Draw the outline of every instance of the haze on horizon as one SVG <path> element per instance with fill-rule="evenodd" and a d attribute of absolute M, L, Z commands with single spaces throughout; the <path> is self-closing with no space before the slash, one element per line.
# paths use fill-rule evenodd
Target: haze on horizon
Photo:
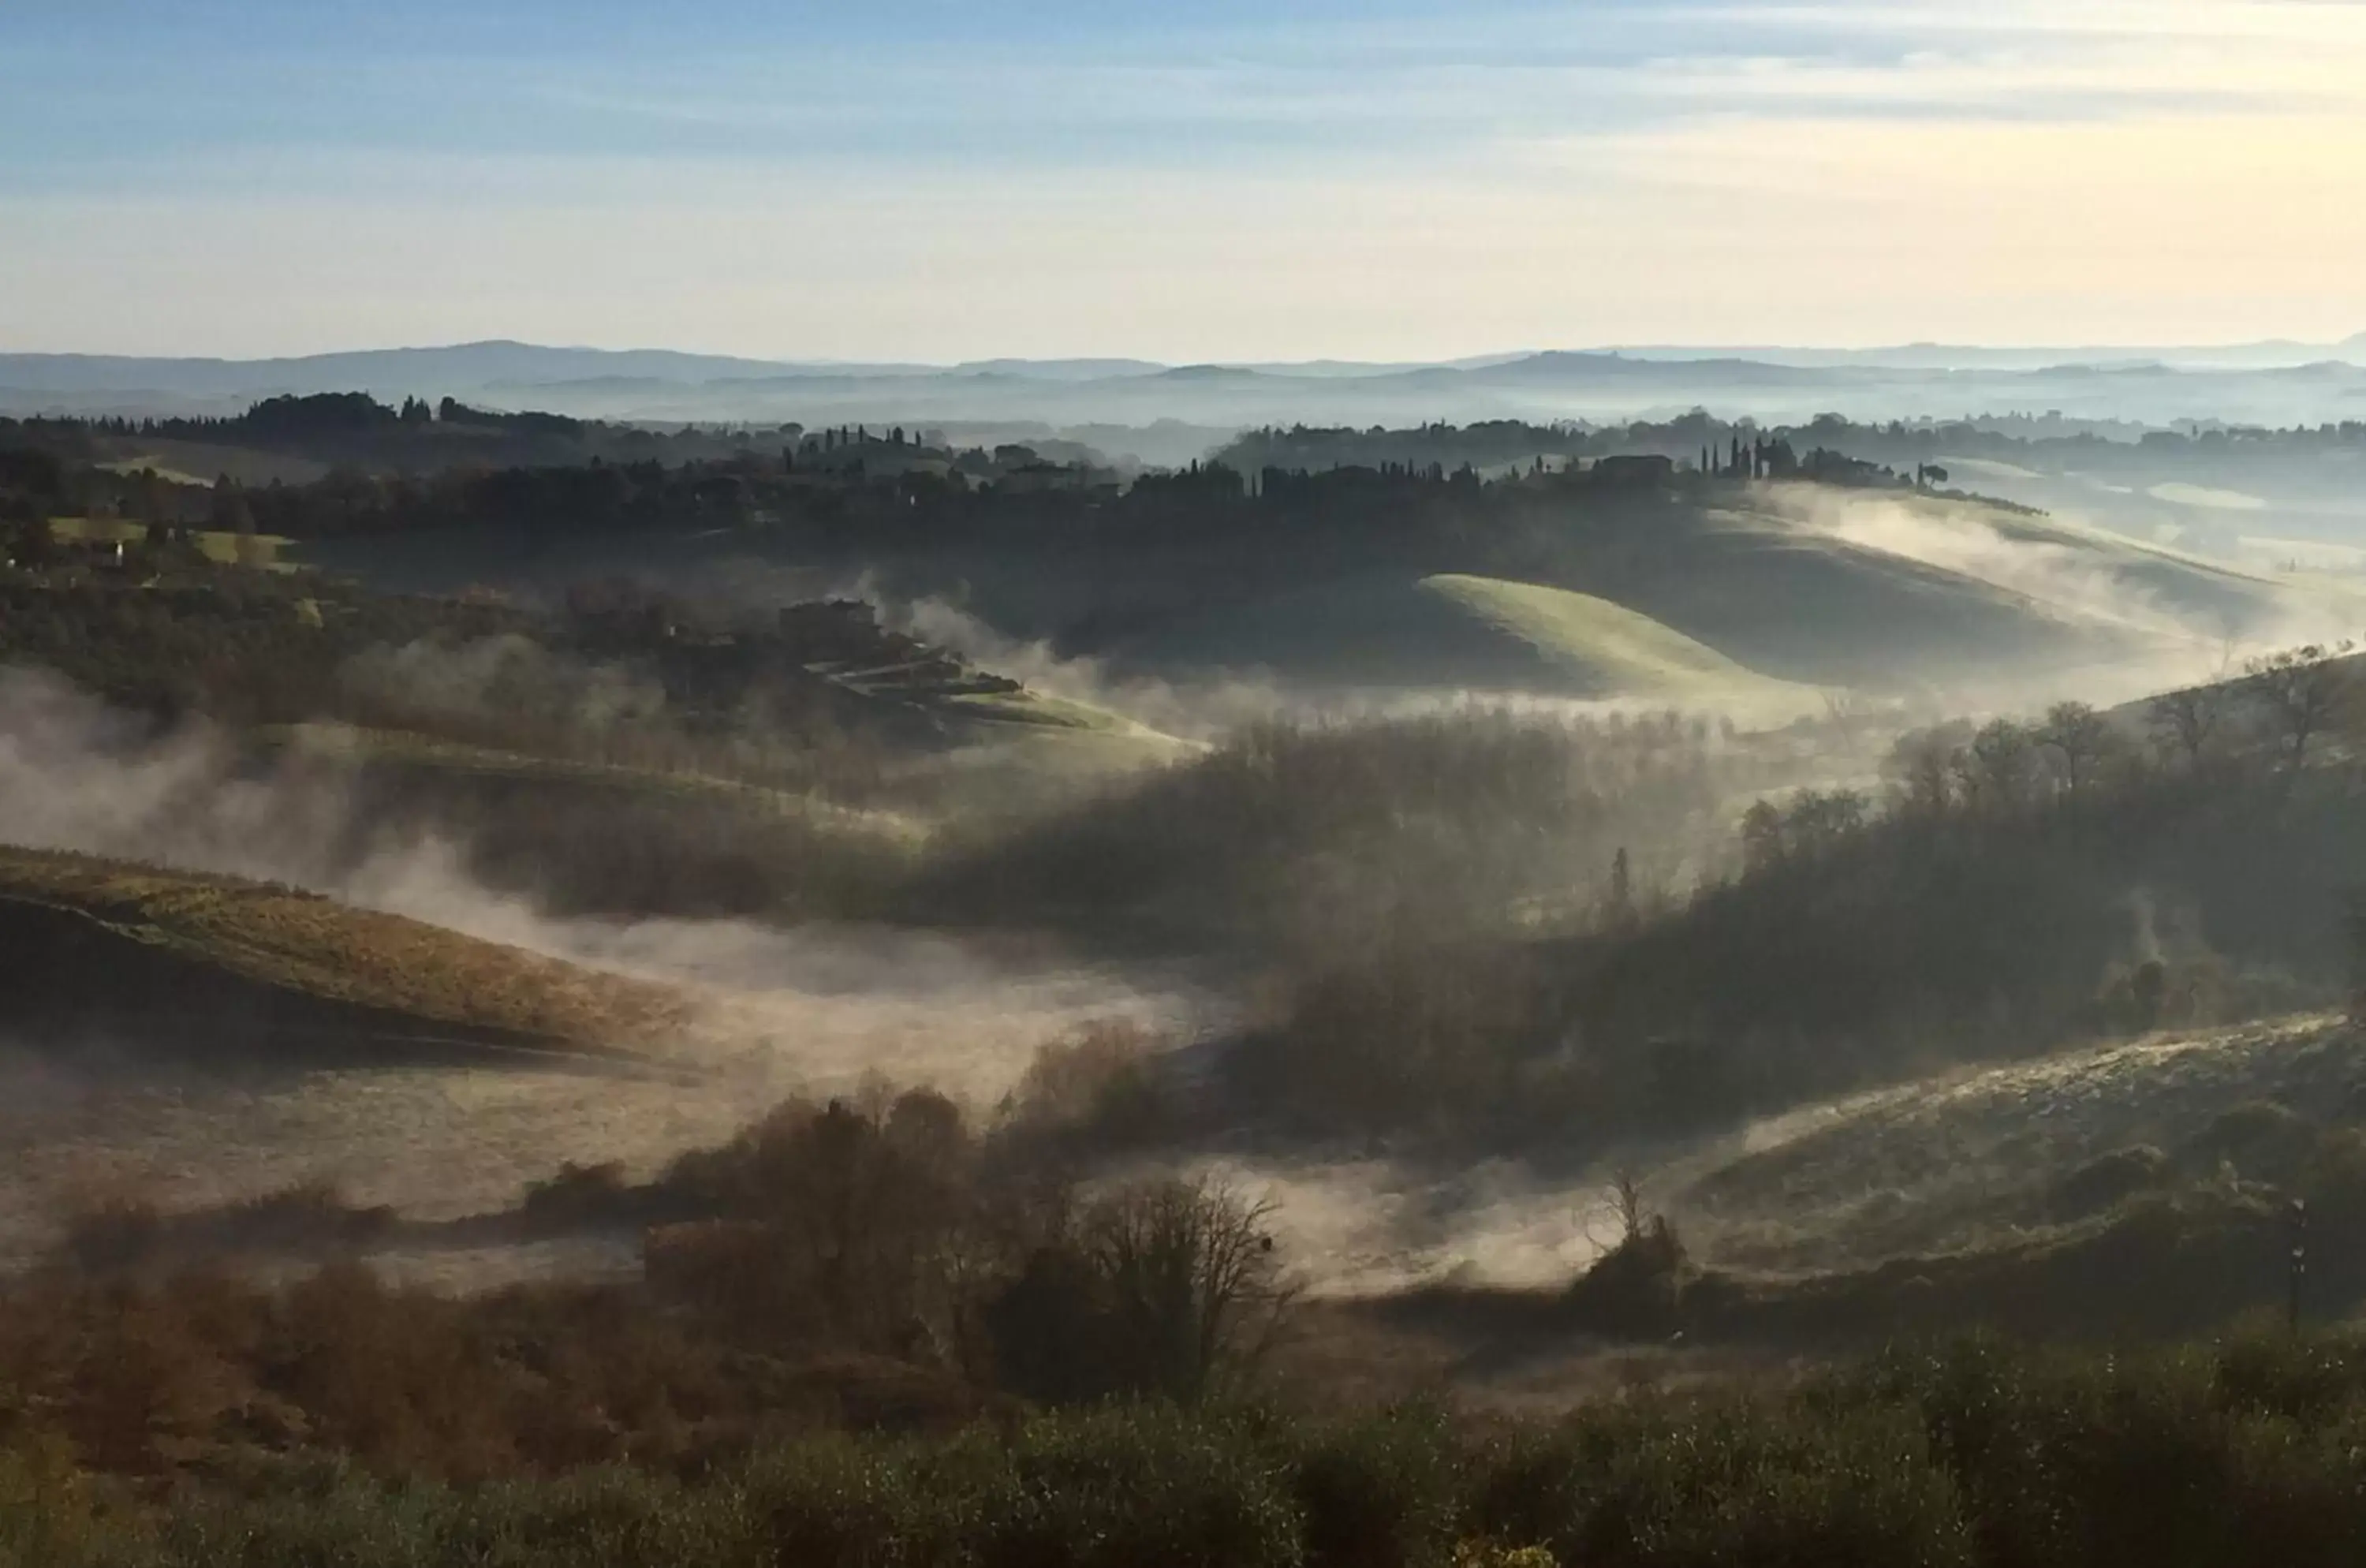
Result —
<path fill-rule="evenodd" d="M 1161 360 L 1436 359 L 1507 349 L 1627 344 L 2175 344 L 2346 338 L 2366 325 L 2366 6 L 2338 0 L 2002 0 L 1970 16 L 1943 4 L 1314 0 L 1279 16 L 1242 0 L 1197 0 L 1134 17 L 1075 1 L 907 4 L 889 12 L 724 0 L 692 17 L 607 0 L 418 0 L 398 8 L 275 0 L 92 0 L 0 13 L 0 350 L 254 356 L 497 338 L 817 359 L 955 361 L 1006 355 L 1132 355 Z"/>

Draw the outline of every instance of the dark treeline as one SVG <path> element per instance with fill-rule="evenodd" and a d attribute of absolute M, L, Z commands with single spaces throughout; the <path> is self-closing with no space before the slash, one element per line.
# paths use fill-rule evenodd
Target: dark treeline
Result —
<path fill-rule="evenodd" d="M 1031 532 L 1111 528 L 1134 540 L 1172 526 L 1189 531 L 1261 530 L 1374 512 L 1397 529 L 1484 525 L 1504 505 L 1492 491 L 1585 484 L 1629 491 L 1678 478 L 1789 478 L 1902 488 L 1945 478 L 1902 471 L 1698 413 L 1672 423 L 1599 430 L 1507 423 L 1398 432 L 1267 431 L 1242 439 L 1209 464 L 1137 477 L 1130 485 L 1087 459 L 1051 460 L 1024 444 L 956 451 L 933 434 L 894 427 L 673 435 L 472 411 L 451 402 L 391 409 L 354 395 L 273 400 L 229 421 L 0 423 L 0 503 L 26 514 L 96 510 L 144 520 L 202 523 L 298 537 L 493 525 L 564 535 L 623 528 L 794 527 L 829 538 L 964 537 L 1007 526 Z M 302 450 L 341 458 L 348 438 L 407 440 L 422 430 L 468 439 L 485 434 L 560 441 L 551 451 L 525 456 L 483 444 L 457 462 L 375 468 L 349 462 L 312 483 L 203 489 L 95 468 L 87 461 L 96 435 L 152 434 Z"/>
<path fill-rule="evenodd" d="M 1610 456 L 1660 455 L 1680 464 L 1705 468 L 1730 465 L 1734 442 L 1766 444 L 1780 439 L 1780 433 L 1695 412 L 1673 420 L 1599 426 L 1579 422 L 1537 423 L 1517 420 L 1495 420 L 1459 425 L 1441 423 L 1409 428 L 1268 427 L 1246 433 L 1217 452 L 1213 460 L 1250 472 L 1271 469 L 1310 473 L 1340 467 L 1470 468 L 1484 471 L 1532 467 L 1540 457 L 1556 467 Z M 1797 453 L 1786 447 L 1778 463 L 1786 472 L 1797 467 Z"/>
<path fill-rule="evenodd" d="M 881 625 L 868 604 L 817 602 L 763 613 L 719 610 L 619 581 L 581 584 L 558 605 L 536 608 L 482 593 L 450 599 L 377 592 L 311 573 L 279 573 L 211 562 L 177 532 L 159 525 L 122 547 L 50 541 L 34 550 L 28 533 L 0 567 L 0 663 L 48 669 L 115 705 L 168 725 L 198 716 L 249 732 L 323 720 L 564 762 L 701 776 L 761 789 L 866 799 L 876 793 L 889 752 L 938 747 L 949 698 L 1015 693 L 1018 684 Z M 835 679 L 839 670 L 877 673 L 862 682 Z"/>
<path fill-rule="evenodd" d="M 690 426 L 660 428 L 586 421 L 534 411 L 508 412 L 476 408 L 447 397 L 435 403 L 413 397 L 395 407 L 361 393 L 270 397 L 239 415 L 218 417 L 33 417 L 0 420 L 0 447 L 37 448 L 73 461 L 128 450 L 144 442 L 174 442 L 199 446 L 252 450 L 374 472 L 421 473 L 454 467 L 575 465 L 592 460 L 680 462 L 715 458 L 798 439 L 800 426 Z"/>
<path fill-rule="evenodd" d="M 1314 470 L 1337 466 L 1441 465 L 1485 469 L 1531 464 L 1538 457 L 1572 461 L 1628 453 L 1653 453 L 1696 465 L 1704 450 L 1721 459 L 1735 442 L 1786 443 L 1799 453 L 1822 448 L 1911 469 L 1952 455 L 1996 458 L 2043 467 L 2086 468 L 2124 460 L 2159 462 L 2187 457 L 2279 460 L 2366 449 L 2366 420 L 2277 430 L 2199 422 L 2170 429 L 2116 428 L 2109 432 L 2073 422 L 1979 419 L 1859 422 L 1828 413 L 1797 426 L 1771 426 L 1751 419 L 1727 420 L 1698 409 L 1673 420 L 1615 425 L 1506 420 L 1404 428 L 1268 427 L 1245 434 L 1216 454 L 1217 460 L 1252 471 L 1267 467 Z"/>
<path fill-rule="evenodd" d="M 907 896 L 915 918 L 982 924 L 1014 921 L 1070 931 L 1087 939 L 1231 949 L 1291 964 L 1330 962 L 1350 953 L 1630 919 L 1720 840 L 1719 802 L 1732 790 L 1763 787 L 1779 766 L 1704 721 L 1666 715 L 1563 722 L 1477 709 L 1357 724 L 1263 724 L 1234 735 L 1205 757 L 1128 781 L 1018 828 L 949 832 Z"/>
<path fill-rule="evenodd" d="M 2354 891 L 2366 882 L 2366 832 L 2358 815 L 2357 674 L 2348 660 L 2316 648 L 2259 661 L 2236 682 L 2166 694 L 2139 716 L 2060 704 L 2040 721 L 1953 725 L 1905 737 L 1891 758 L 1886 795 L 1813 790 L 1763 801 L 1741 822 L 1737 869 L 1711 879 L 1657 917 L 1535 943 L 1479 942 L 1388 953 L 1300 977 L 1291 1004 L 1235 1053 L 1234 1102 L 1244 1111 L 1307 1129 L 1425 1131 L 1464 1141 L 1616 1139 L 1647 1128 L 1692 1129 L 1953 1063 L 2034 1055 L 2073 1042 L 2238 1021 L 2338 1002 L 2360 980 Z"/>

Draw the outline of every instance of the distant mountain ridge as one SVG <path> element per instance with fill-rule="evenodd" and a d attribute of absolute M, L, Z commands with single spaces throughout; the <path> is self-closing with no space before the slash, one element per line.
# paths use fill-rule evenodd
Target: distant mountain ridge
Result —
<path fill-rule="evenodd" d="M 1611 418 L 1664 414 L 1696 405 L 1793 422 L 1824 411 L 1879 418 L 2062 409 L 2087 416 L 2153 421 L 2214 417 L 2269 423 L 2366 416 L 2366 333 L 2334 344 L 2270 343 L 2195 348 L 1988 348 L 1915 344 L 1887 349 L 1654 347 L 1528 352 L 1432 363 L 1207 363 L 1173 366 L 1134 358 L 993 359 L 947 365 L 783 360 L 652 349 L 609 350 L 501 341 L 249 360 L 0 353 L 0 412 L 229 413 L 265 396 L 359 390 L 385 399 L 458 397 L 499 406 L 620 420 L 777 423 L 1035 420 L 1144 424 L 1169 419 L 1214 426 L 1510 417 Z"/>

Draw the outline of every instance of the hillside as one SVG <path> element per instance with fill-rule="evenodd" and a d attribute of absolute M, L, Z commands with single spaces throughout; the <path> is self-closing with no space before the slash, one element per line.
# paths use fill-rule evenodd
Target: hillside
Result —
<path fill-rule="evenodd" d="M 51 1032 L 167 1047 L 197 1043 L 248 1047 L 290 1045 L 305 1054 L 447 1054 L 498 1049 L 609 1055 L 659 1046 L 688 1019 L 687 1001 L 667 988 L 601 975 L 403 918 L 364 910 L 284 887 L 70 854 L 0 847 L 0 939 L 18 965 L 7 999 L 14 1032 L 38 1041 Z"/>
<path fill-rule="evenodd" d="M 1878 689 L 1920 682 L 1955 682 L 2204 654 L 2230 636 L 2261 636 L 2322 611 L 2313 599 L 2278 583 L 2093 529 L 1966 502 L 1793 485 L 1753 487 L 1645 547 L 1569 548 L 1560 576 L 1712 645 L 1751 667 L 1785 679 Z"/>
<path fill-rule="evenodd" d="M 1763 677 L 1700 642 L 1609 601 L 1563 590 L 1450 573 L 1424 580 L 1419 587 L 1458 604 L 1576 675 L 1597 694 L 1687 705 L 1708 705 L 1752 709 L 1812 709 L 1819 694 L 1808 688 Z"/>
<path fill-rule="evenodd" d="M 1762 676 L 1706 645 L 1607 600 L 1530 582 L 1456 573 L 1409 579 L 1394 575 L 1358 576 L 1210 608 L 1206 614 L 1120 643 L 1124 664 L 1175 671 L 1221 670 L 1261 671 L 1294 683 L 1339 688 L 1527 692 L 1585 698 L 1806 708 L 1815 702 L 1814 693 Z"/>
<path fill-rule="evenodd" d="M 2081 525 L 1932 495 L 1807 485 L 1731 485 L 1652 496 L 1563 491 L 1548 484 L 1512 490 L 1489 536 L 1460 547 L 1423 550 L 1412 570 L 1379 570 L 1370 553 L 1333 563 L 1272 552 L 1228 571 L 1214 555 L 1169 560 L 1166 578 L 1100 572 L 1090 582 L 1098 605 L 1081 645 L 1129 671 L 1167 678 L 1246 670 L 1319 686 L 1467 688 L 1813 708 L 1815 686 L 1892 691 L 2208 659 L 2228 637 L 2265 637 L 2338 619 L 2340 604 L 2326 595 Z M 1007 597 L 1012 616 L 1059 616 L 1041 576 Z M 990 615 L 998 585 L 966 560 L 959 567 Z"/>
<path fill-rule="evenodd" d="M 2274 1174 L 2292 1151 L 2277 1105 L 2338 1122 L 2355 1118 L 2366 1076 L 2366 1036 L 2337 1017 L 2308 1015 L 2260 1024 L 2112 1042 L 1879 1090 L 1777 1117 L 1750 1128 L 1734 1147 L 1668 1174 L 1664 1199 L 1719 1260 L 1792 1270 L 1873 1263 L 1901 1256 L 1975 1250 L 2080 1220 L 2122 1194 L 2109 1186 L 2115 1168 L 2128 1191 L 2169 1185 L 2182 1175 L 2213 1179 L 2225 1161 L 2243 1178 Z"/>
<path fill-rule="evenodd" d="M 693 596 L 782 603 L 859 582 L 866 598 L 952 604 L 1005 641 L 1095 660 L 1117 675 L 1178 685 L 1258 677 L 1290 694 L 1481 690 L 1702 704 L 1752 689 L 1752 705 L 1812 709 L 1817 699 L 1750 682 L 1909 694 L 1942 687 L 1976 707 L 2027 678 L 2108 676 L 2133 686 L 2138 667 L 2203 666 L 2229 644 L 2316 637 L 2353 617 L 2356 595 L 2237 569 L 2161 542 L 2175 532 L 2120 533 L 1940 488 L 1916 469 L 1750 435 L 1752 467 L 1741 470 L 1742 437 L 1704 417 L 1584 434 L 1541 429 L 1268 433 L 1241 456 L 1308 461 L 1351 436 L 1334 467 L 1210 468 L 1129 477 L 1090 461 L 1053 461 L 1020 443 L 973 450 L 905 428 L 665 435 L 460 410 L 450 421 L 337 398 L 188 429 L 207 438 L 276 440 L 280 423 L 362 419 L 370 438 L 415 456 L 492 441 L 558 442 L 574 466 L 463 467 L 422 479 L 212 491 L 70 463 L 74 448 L 149 440 L 149 434 L 44 431 L 24 467 L 50 515 L 250 516 L 254 535 L 199 536 L 201 548 L 323 565 L 377 584 L 448 595 L 484 587 L 555 603 L 608 581 Z M 757 649 L 794 660 L 785 678 L 844 716 L 957 729 L 999 685 L 957 660 L 848 626 L 673 627 L 638 622 L 620 631 L 636 650 L 742 685 Z M 1515 457 L 1532 437 L 1585 450 L 1448 468 L 1429 452 Z M 630 437 L 658 460 L 591 462 L 596 443 Z M 1799 441 L 1871 437 L 1819 421 Z"/>

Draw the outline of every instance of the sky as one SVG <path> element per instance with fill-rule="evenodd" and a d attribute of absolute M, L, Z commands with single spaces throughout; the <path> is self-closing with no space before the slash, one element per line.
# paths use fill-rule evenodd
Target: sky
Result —
<path fill-rule="evenodd" d="M 1161 360 L 1430 359 L 1518 349 L 1645 344 L 2210 344 L 2280 336 L 2325 343 L 2366 330 L 2366 4 L 2342 0 L 1835 0 L 1809 5 L 1675 0 L 1246 0 L 617 3 L 614 0 L 0 0 L 0 350 L 254 356 L 496 338 L 819 359 L 950 362 L 994 356 L 1133 355 Z"/>

